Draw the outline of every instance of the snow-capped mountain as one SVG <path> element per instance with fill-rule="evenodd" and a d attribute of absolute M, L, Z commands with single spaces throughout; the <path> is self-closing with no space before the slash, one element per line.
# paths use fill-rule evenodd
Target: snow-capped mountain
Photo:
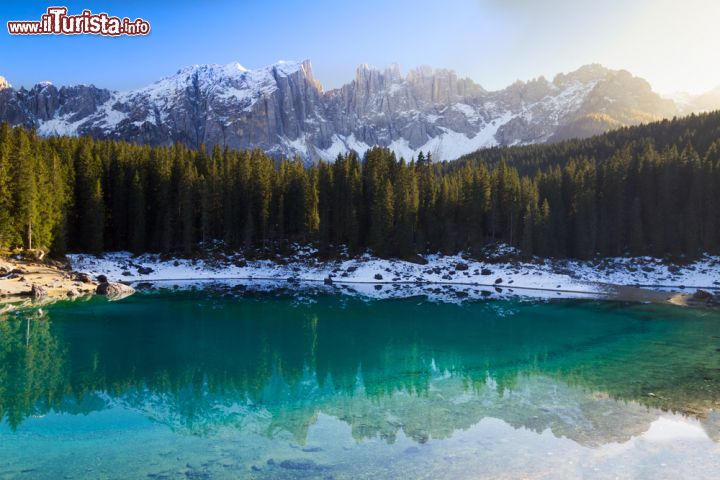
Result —
<path fill-rule="evenodd" d="M 98 138 L 112 138 L 153 145 L 164 145 L 181 142 L 193 147 L 218 144 L 238 149 L 260 148 L 274 155 L 299 155 L 304 158 L 333 160 L 338 154 L 353 149 L 361 153 L 375 145 L 387 146 L 407 159 L 429 150 L 436 160 L 450 160 L 484 147 L 548 142 L 574 137 L 585 137 L 617 127 L 673 116 L 679 112 L 674 102 L 656 95 L 645 80 L 594 64 L 548 80 L 542 77 L 526 82 L 519 81 L 500 91 L 487 91 L 469 79 L 460 79 L 450 70 L 421 67 L 402 75 L 397 65 L 381 70 L 365 65 L 358 67 L 354 80 L 340 88 L 326 91 L 314 77 L 310 62 L 281 62 L 256 70 L 248 70 L 237 63 L 226 65 L 203 65 L 187 67 L 144 88 L 125 92 L 117 92 L 86 85 L 57 88 L 46 81 L 29 89 L 14 89 L 0 77 L 0 120 L 37 129 L 40 135 L 88 135 Z"/>

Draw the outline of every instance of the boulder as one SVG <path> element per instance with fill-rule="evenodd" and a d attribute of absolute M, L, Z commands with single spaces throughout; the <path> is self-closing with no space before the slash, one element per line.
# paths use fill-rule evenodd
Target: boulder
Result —
<path fill-rule="evenodd" d="M 48 293 L 48 292 L 47 288 L 41 285 L 35 284 L 33 284 L 30 291 L 30 296 L 34 299 L 36 300 L 41 299 L 47 297 Z"/>
<path fill-rule="evenodd" d="M 154 272 L 154 271 L 152 268 L 148 267 L 138 267 L 137 270 L 138 273 L 142 275 L 147 275 Z"/>
<path fill-rule="evenodd" d="M 497 284 L 501 284 L 503 281 L 503 279 L 501 278 L 497 278 L 494 283 Z"/>
<path fill-rule="evenodd" d="M 466 263 L 460 262 L 455 265 L 455 269 L 458 271 L 464 271 L 468 270 L 469 267 Z"/>
<path fill-rule="evenodd" d="M 699 289 L 693 294 L 692 299 L 696 301 L 708 301 L 714 299 L 713 294 L 704 290 L 700 289 Z"/>
<path fill-rule="evenodd" d="M 383 280 L 383 278 L 382 274 L 378 273 L 376 275 L 375 273 L 374 279 L 377 280 Z"/>
<path fill-rule="evenodd" d="M 426 265 L 430 262 L 427 262 L 429 261 L 420 255 L 414 254 L 406 257 L 404 259 L 408 262 L 420 265 Z"/>
<path fill-rule="evenodd" d="M 108 297 L 111 299 L 118 299 L 126 297 L 135 293 L 135 289 L 127 285 L 121 283 L 111 282 L 103 282 L 98 285 L 96 291 L 97 295 L 103 295 Z"/>
<path fill-rule="evenodd" d="M 80 272 L 78 272 L 74 274 L 74 279 L 80 282 L 85 283 L 90 283 L 93 281 L 92 280 L 88 274 Z"/>
<path fill-rule="evenodd" d="M 492 270 L 485 268 L 483 268 L 480 273 L 484 276 L 488 276 L 492 274 Z"/>

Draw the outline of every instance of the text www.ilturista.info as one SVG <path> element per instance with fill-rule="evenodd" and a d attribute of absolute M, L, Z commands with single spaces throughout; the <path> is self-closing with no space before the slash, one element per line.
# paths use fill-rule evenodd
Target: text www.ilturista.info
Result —
<path fill-rule="evenodd" d="M 148 35 L 150 31 L 150 23 L 141 18 L 133 19 L 110 16 L 106 13 L 93 14 L 90 10 L 84 10 L 78 15 L 67 15 L 67 7 L 49 7 L 46 13 L 42 15 L 40 21 L 7 21 L 8 32 L 13 35 L 66 35 L 89 34 L 108 36 L 137 35 Z"/>

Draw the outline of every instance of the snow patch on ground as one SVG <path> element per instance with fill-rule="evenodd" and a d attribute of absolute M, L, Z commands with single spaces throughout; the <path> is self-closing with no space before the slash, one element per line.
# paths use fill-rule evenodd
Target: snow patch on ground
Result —
<path fill-rule="evenodd" d="M 635 286 L 640 285 L 655 289 L 688 287 L 720 288 L 720 257 L 706 257 L 696 262 L 681 266 L 667 264 L 655 259 L 610 258 L 599 262 L 562 260 L 530 261 L 507 260 L 498 263 L 497 258 L 484 261 L 470 260 L 458 255 L 427 255 L 423 257 L 428 263 L 424 265 L 400 260 L 376 258 L 367 254 L 357 258 L 321 262 L 316 259 L 314 250 L 305 246 L 290 258 L 271 260 L 245 260 L 241 254 L 226 255 L 219 260 L 161 259 L 157 254 L 146 254 L 136 257 L 127 252 L 107 253 L 100 257 L 82 254 L 68 255 L 73 269 L 93 275 L 106 275 L 111 281 L 152 282 L 159 286 L 190 286 L 211 281 L 253 284 L 253 288 L 275 289 L 279 285 L 301 285 L 375 298 L 424 296 L 438 301 L 460 301 L 466 298 L 502 297 L 541 298 L 594 298 L 606 296 L 609 292 L 603 284 Z"/>

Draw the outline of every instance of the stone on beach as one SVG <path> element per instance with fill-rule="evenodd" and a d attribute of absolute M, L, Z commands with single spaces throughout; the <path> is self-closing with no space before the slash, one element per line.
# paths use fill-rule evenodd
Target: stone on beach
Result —
<path fill-rule="evenodd" d="M 48 292 L 47 288 L 41 285 L 35 284 L 33 284 L 30 291 L 30 296 L 34 299 L 36 300 L 44 298 L 48 296 Z"/>

